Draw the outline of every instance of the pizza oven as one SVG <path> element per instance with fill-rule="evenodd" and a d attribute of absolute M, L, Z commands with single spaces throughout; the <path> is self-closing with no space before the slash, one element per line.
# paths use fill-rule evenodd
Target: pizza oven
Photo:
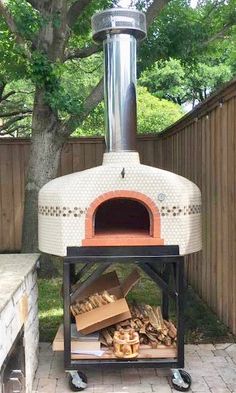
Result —
<path fill-rule="evenodd" d="M 182 255 L 192 253 L 201 249 L 201 196 L 199 188 L 189 180 L 174 173 L 141 164 L 136 147 L 136 43 L 146 36 L 145 16 L 136 10 L 128 10 L 116 8 L 95 15 L 92 22 L 94 39 L 98 42 L 103 42 L 104 54 L 104 90 L 106 134 L 105 138 L 107 149 L 103 157 L 103 162 L 100 166 L 54 179 L 45 185 L 39 192 L 39 249 L 46 253 L 62 256 L 67 256 L 67 247 L 100 246 L 130 246 L 177 245 Z"/>

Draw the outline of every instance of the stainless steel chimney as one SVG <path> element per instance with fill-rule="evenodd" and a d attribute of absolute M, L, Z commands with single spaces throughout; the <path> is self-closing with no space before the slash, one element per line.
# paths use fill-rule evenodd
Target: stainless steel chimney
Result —
<path fill-rule="evenodd" d="M 146 22 L 145 15 L 141 12 L 136 10 L 119 8 L 114 8 L 95 14 L 92 19 L 93 39 L 98 42 L 103 42 L 104 58 L 104 91 L 105 113 L 105 124 L 106 130 L 105 135 L 107 150 L 108 152 L 131 151 L 136 151 L 136 131 L 137 127 L 136 104 L 136 42 L 146 37 Z"/>

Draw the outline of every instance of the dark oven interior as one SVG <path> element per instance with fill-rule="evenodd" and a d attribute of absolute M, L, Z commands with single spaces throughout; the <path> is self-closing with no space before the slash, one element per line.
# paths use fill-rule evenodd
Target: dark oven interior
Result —
<path fill-rule="evenodd" d="M 141 203 L 139 201 L 126 198 L 115 198 L 104 202 L 97 209 L 95 216 L 95 235 L 104 235 L 106 234 L 111 235 L 132 233 L 136 234 L 149 235 L 150 233 L 150 220 L 149 213 L 146 207 Z"/>

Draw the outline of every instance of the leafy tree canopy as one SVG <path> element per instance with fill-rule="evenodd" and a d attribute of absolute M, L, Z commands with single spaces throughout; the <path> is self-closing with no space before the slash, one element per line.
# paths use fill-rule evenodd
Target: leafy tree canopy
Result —
<path fill-rule="evenodd" d="M 160 132 L 183 116 L 184 113 L 182 107 L 167 100 L 158 98 L 148 92 L 146 88 L 139 86 L 137 90 L 137 109 L 138 131 L 139 134 Z M 90 135 L 88 136 L 103 135 L 104 133 L 104 106 L 101 102 L 87 118 L 84 122 L 82 127 L 79 128 L 75 133 L 76 136 L 83 136 Z"/>
<path fill-rule="evenodd" d="M 144 71 L 139 80 L 141 85 L 146 86 L 151 93 L 160 98 L 165 98 L 181 105 L 187 102 L 191 102 L 194 104 L 204 100 L 209 94 L 217 89 L 225 82 L 229 80 L 233 77 L 233 71 L 230 66 L 225 63 L 216 64 L 198 63 L 191 66 L 182 64 L 180 60 L 171 58 L 168 60 L 162 60 L 155 63 L 151 68 Z"/>
<path fill-rule="evenodd" d="M 184 63 L 191 64 L 199 62 L 199 56 L 203 56 L 211 54 L 214 59 L 218 50 L 222 56 L 222 48 L 219 44 L 223 39 L 226 51 L 233 36 L 235 37 L 236 13 L 236 0 L 200 0 L 196 8 L 192 8 L 190 0 L 172 0 L 162 12 L 161 16 L 155 20 L 150 29 L 147 39 L 140 49 L 140 72 L 149 67 L 156 61 L 161 59 L 166 60 L 170 58 L 180 59 Z"/>

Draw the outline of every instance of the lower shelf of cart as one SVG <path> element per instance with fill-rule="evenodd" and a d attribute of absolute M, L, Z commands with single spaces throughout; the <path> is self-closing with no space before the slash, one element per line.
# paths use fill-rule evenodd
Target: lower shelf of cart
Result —
<path fill-rule="evenodd" d="M 161 346 L 161 345 L 154 349 L 148 346 L 142 345 L 140 347 L 140 351 L 139 355 L 136 359 L 172 359 L 177 358 L 177 349 L 173 347 L 171 347 Z M 104 353 L 100 356 L 95 356 L 91 354 L 71 354 L 71 359 L 73 360 L 94 359 L 98 360 L 109 359 L 117 359 L 114 354 L 112 350 L 113 349 L 104 349 Z M 124 360 L 131 360 L 129 359 L 121 359 Z"/>

